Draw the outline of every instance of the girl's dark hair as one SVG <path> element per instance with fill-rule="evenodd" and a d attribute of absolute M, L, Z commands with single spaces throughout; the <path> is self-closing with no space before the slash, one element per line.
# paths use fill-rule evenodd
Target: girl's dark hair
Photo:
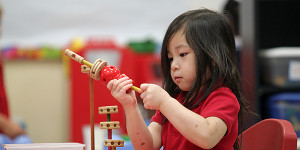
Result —
<path fill-rule="evenodd" d="M 186 94 L 183 104 L 186 108 L 191 109 L 198 106 L 200 102 L 206 99 L 213 90 L 224 86 L 230 88 L 237 98 L 240 105 L 239 118 L 239 129 L 242 121 L 241 114 L 243 109 L 246 109 L 244 103 L 244 98 L 241 92 L 242 83 L 239 71 L 237 65 L 235 41 L 232 29 L 228 21 L 224 15 L 207 9 L 201 9 L 189 11 L 175 18 L 168 28 L 163 41 L 161 53 L 161 63 L 163 79 L 163 87 L 173 98 L 181 91 L 173 81 L 170 74 L 170 69 L 171 65 L 168 59 L 168 47 L 170 40 L 176 32 L 183 28 L 186 38 L 186 40 L 190 47 L 194 50 L 196 59 L 196 73 L 198 78 L 196 79 L 191 88 Z M 235 143 L 234 147 L 239 147 L 238 140 Z M 198 94 L 202 95 L 201 100 L 197 99 Z M 199 93 L 201 87 L 205 87 L 201 90 L 204 92 Z M 206 76 L 208 70 L 210 75 L 211 76 Z"/>
<path fill-rule="evenodd" d="M 234 0 L 228 0 L 223 9 L 223 11 L 226 15 L 230 21 L 232 26 L 233 26 L 233 30 L 236 35 L 237 35 L 241 34 L 239 32 L 240 29 L 239 28 L 239 11 L 240 5 L 238 1 Z"/>

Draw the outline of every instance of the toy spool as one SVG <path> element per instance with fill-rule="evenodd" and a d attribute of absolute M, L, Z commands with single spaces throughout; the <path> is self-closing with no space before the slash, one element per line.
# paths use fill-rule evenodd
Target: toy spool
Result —
<path fill-rule="evenodd" d="M 98 108 L 99 112 L 99 114 L 106 114 L 107 116 L 107 122 L 100 122 L 100 129 L 107 129 L 108 135 L 108 140 L 107 138 L 104 142 L 104 146 L 108 147 L 109 150 L 111 149 L 114 150 L 117 148 L 115 147 L 124 147 L 124 140 L 112 140 L 112 129 L 116 129 L 120 128 L 119 121 L 111 121 L 110 113 L 117 113 L 118 111 L 118 106 L 103 106 L 105 107 L 100 107 Z"/>

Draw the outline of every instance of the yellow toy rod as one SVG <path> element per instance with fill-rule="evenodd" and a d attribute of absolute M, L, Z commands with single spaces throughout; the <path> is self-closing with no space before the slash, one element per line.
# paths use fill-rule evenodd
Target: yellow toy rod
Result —
<path fill-rule="evenodd" d="M 66 49 L 64 53 L 65 55 L 79 63 L 82 64 L 89 66 L 91 68 L 93 64 L 87 61 L 81 56 L 75 53 L 68 49 Z"/>
<path fill-rule="evenodd" d="M 81 64 L 83 64 L 89 66 L 90 68 L 94 65 L 93 64 L 87 61 L 81 56 L 75 53 L 68 49 L 66 49 L 64 53 L 64 54 L 77 62 Z M 132 86 L 131 89 L 139 93 L 141 92 L 141 89 L 135 86 Z"/>

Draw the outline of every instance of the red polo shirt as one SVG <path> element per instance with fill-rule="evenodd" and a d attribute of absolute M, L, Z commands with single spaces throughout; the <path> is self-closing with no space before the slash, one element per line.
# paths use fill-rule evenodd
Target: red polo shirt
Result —
<path fill-rule="evenodd" d="M 227 127 L 227 132 L 225 136 L 221 140 L 213 149 L 216 150 L 233 150 L 233 146 L 237 137 L 238 133 L 238 114 L 240 107 L 237 99 L 230 89 L 225 87 L 222 87 L 212 92 L 209 96 L 208 96 L 206 100 L 201 102 L 198 107 L 193 109 L 192 111 L 204 117 L 205 118 L 213 116 L 222 119 L 226 123 Z M 160 112 L 161 111 L 157 111 L 155 115 L 153 116 L 151 120 L 160 124 L 163 125 L 162 134 L 161 139 L 162 137 L 162 143 L 165 150 L 201 150 L 203 149 L 188 141 L 168 120 L 163 124 L 164 119 Z M 184 98 L 181 92 L 177 98 L 178 102 L 183 102 Z"/>

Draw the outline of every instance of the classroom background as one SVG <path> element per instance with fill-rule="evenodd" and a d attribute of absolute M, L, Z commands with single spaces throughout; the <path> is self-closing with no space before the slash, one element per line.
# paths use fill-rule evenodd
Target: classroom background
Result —
<path fill-rule="evenodd" d="M 108 64 L 116 66 L 134 80 L 136 85 L 146 82 L 160 84 L 159 67 L 159 55 L 162 39 L 169 24 L 176 16 L 186 11 L 203 7 L 218 11 L 222 11 L 227 0 L 191 0 L 187 1 L 175 0 L 153 1 L 139 0 L 129 0 L 125 1 L 115 0 L 71 0 L 25 0 L 0 0 L 3 9 L 2 26 L 2 34 L 0 40 L 0 46 L 4 62 L 4 69 L 5 85 L 11 113 L 15 120 L 21 122 L 34 143 L 87 142 L 88 133 L 85 126 L 89 123 L 89 113 L 88 76 L 80 73 L 80 65 L 63 55 L 63 51 L 68 48 L 82 55 L 92 62 L 98 58 L 106 60 Z M 262 0 L 246 1 L 238 0 L 240 7 L 239 21 L 240 31 L 236 38 L 240 59 L 240 66 L 246 90 L 245 95 L 252 107 L 262 118 L 282 118 L 291 121 L 298 136 L 300 131 L 299 117 L 300 95 L 300 35 L 299 10 L 300 2 L 295 0 Z M 109 96 L 109 91 L 100 83 L 95 84 L 95 108 L 99 105 L 114 104 L 121 106 Z M 253 116 L 248 118 L 247 128 L 259 120 Z M 149 119 L 153 113 L 152 111 L 144 110 L 144 118 Z M 116 119 L 123 121 L 122 108 L 120 114 L 116 115 Z M 102 119 L 95 112 L 95 123 Z M 122 128 L 119 134 L 127 134 Z"/>

